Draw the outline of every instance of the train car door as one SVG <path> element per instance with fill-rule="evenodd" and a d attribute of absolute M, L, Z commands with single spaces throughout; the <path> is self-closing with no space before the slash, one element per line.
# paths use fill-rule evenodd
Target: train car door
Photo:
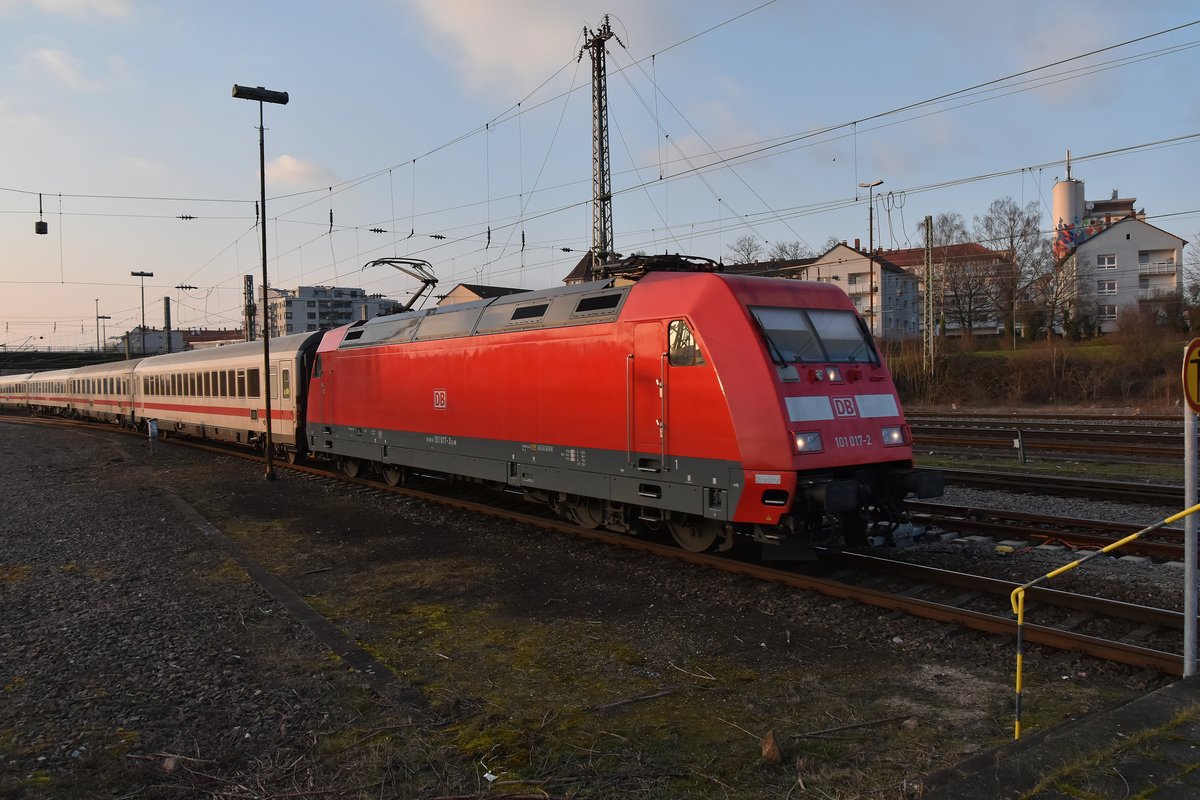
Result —
<path fill-rule="evenodd" d="M 643 454 L 641 458 L 634 456 L 634 462 L 641 468 L 659 472 L 663 467 L 662 458 L 666 431 L 664 383 L 665 377 L 665 345 L 661 322 L 637 323 L 634 333 L 634 356 L 631 371 L 631 429 L 632 449 Z"/>

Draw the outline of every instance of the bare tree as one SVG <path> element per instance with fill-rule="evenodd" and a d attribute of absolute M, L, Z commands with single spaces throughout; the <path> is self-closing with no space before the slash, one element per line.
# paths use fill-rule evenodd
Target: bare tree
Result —
<path fill-rule="evenodd" d="M 796 260 L 814 257 L 816 255 L 808 245 L 798 240 L 793 241 L 777 242 L 772 243 L 767 253 L 767 259 L 780 261 L 791 260 Z"/>
<path fill-rule="evenodd" d="M 991 278 L 995 270 L 990 259 L 965 259 L 955 256 L 950 248 L 955 245 L 969 244 L 972 240 L 965 219 L 956 212 L 946 212 L 934 216 L 932 228 L 932 245 L 934 249 L 934 260 L 932 264 L 933 285 L 925 290 L 933 292 L 943 331 L 947 324 L 958 327 L 965 337 L 971 336 L 975 328 L 989 318 L 991 306 Z M 924 223 L 920 223 L 917 229 L 924 239 Z"/>
<path fill-rule="evenodd" d="M 764 248 L 757 237 L 749 234 L 738 237 L 727 249 L 734 264 L 749 264 L 760 260 L 764 253 Z"/>
<path fill-rule="evenodd" d="M 838 245 L 842 244 L 842 240 L 832 234 L 826 238 L 817 254 L 822 254 L 827 252 Z"/>
<path fill-rule="evenodd" d="M 1028 296 L 1033 285 L 1052 268 L 1048 236 L 1042 235 L 1040 221 L 1041 213 L 1039 204 L 1032 201 L 1023 208 L 1009 196 L 993 201 L 984 215 L 975 217 L 973 227 L 977 241 L 988 248 L 1006 253 L 1005 262 L 993 277 L 992 297 L 993 309 L 997 318 L 1005 320 L 1009 331 L 1015 330 L 1018 300 L 1023 296 Z"/>
<path fill-rule="evenodd" d="M 964 217 L 956 212 L 948 212 L 936 215 L 933 219 L 933 246 L 938 247 L 955 244 L 967 243 L 971 241 Z M 917 232 L 923 242 L 924 236 L 924 221 L 916 225 Z"/>

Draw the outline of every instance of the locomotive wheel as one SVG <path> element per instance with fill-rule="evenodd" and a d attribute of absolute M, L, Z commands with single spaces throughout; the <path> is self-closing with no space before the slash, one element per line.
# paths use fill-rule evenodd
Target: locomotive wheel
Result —
<path fill-rule="evenodd" d="M 592 498 L 579 498 L 572 510 L 573 515 L 580 526 L 586 529 L 592 530 L 597 528 L 603 523 L 605 518 L 603 501 Z"/>
<path fill-rule="evenodd" d="M 392 487 L 398 486 L 402 481 L 403 477 L 403 473 L 400 467 L 394 466 L 385 466 L 381 471 L 384 480 L 386 484 Z"/>
<path fill-rule="evenodd" d="M 362 462 L 356 458 L 344 457 L 341 461 L 340 467 L 345 475 L 351 478 L 358 478 L 362 470 Z"/>
<path fill-rule="evenodd" d="M 690 552 L 703 552 L 708 550 L 715 544 L 721 533 L 720 525 L 715 521 L 689 518 L 682 520 L 671 519 L 668 523 L 668 528 L 675 542 L 682 548 Z"/>

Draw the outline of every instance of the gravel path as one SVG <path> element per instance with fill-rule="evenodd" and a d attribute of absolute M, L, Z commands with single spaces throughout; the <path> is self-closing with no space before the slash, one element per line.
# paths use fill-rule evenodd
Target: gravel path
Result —
<path fill-rule="evenodd" d="M 315 735 L 345 718 L 337 671 L 330 670 L 313 638 L 190 526 L 156 483 L 155 467 L 171 461 L 170 448 L 160 448 L 157 465 L 148 464 L 143 441 L 48 428 L 33 429 L 0 422 L 0 447 L 10 467 L 0 474 L 0 495 L 6 498 L 0 529 L 0 797 L 45 796 L 107 796 L 159 786 L 158 796 L 196 796 L 280 769 L 310 751 Z M 92 795 L 97 782 L 105 787 L 103 795 Z"/>

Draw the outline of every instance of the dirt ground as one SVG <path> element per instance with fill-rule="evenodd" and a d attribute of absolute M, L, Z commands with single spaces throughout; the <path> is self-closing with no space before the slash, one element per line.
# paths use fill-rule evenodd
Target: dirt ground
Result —
<path fill-rule="evenodd" d="M 382 797 L 917 798 L 922 775 L 1011 738 L 1014 642 L 643 556 L 518 525 L 279 470 L 278 481 L 263 481 L 261 465 L 167 445 L 151 458 L 143 440 L 112 434 L 55 433 L 49 440 L 73 450 L 70 460 L 54 460 L 32 429 L 0 424 L 0 445 L 27 460 L 46 459 L 44 480 L 98 497 L 94 486 L 138 486 L 146 496 L 174 492 L 395 674 L 407 693 L 378 694 L 317 642 L 274 624 L 236 630 L 246 657 L 277 671 L 298 697 L 318 694 L 323 712 L 298 740 L 264 741 L 261 748 L 186 755 L 216 761 L 203 769 L 218 781 L 177 780 L 164 760 L 146 757 L 134 775 L 77 763 L 47 777 L 48 786 L 91 780 L 97 797 L 110 788 L 162 789 L 146 796 L 187 796 L 188 786 L 212 797 Z M 1131 671 L 1034 649 L 1025 659 L 1024 731 L 1052 725 L 1142 692 Z M 269 606 L 242 571 L 193 528 L 186 548 L 210 556 L 170 590 L 205 613 L 228 615 L 231 608 Z M 18 747 L 22 722 L 2 720 L 15 668 L 0 656 L 0 755 L 10 759 L 0 797 L 45 797 L 28 777 L 29 747 Z M 37 603 L 37 588 L 0 542 L 0 601 Z M 762 757 L 768 733 L 780 746 L 778 764 Z M 88 474 L 87 486 L 60 480 L 67 469 Z M 276 756 L 285 743 L 294 760 Z"/>

